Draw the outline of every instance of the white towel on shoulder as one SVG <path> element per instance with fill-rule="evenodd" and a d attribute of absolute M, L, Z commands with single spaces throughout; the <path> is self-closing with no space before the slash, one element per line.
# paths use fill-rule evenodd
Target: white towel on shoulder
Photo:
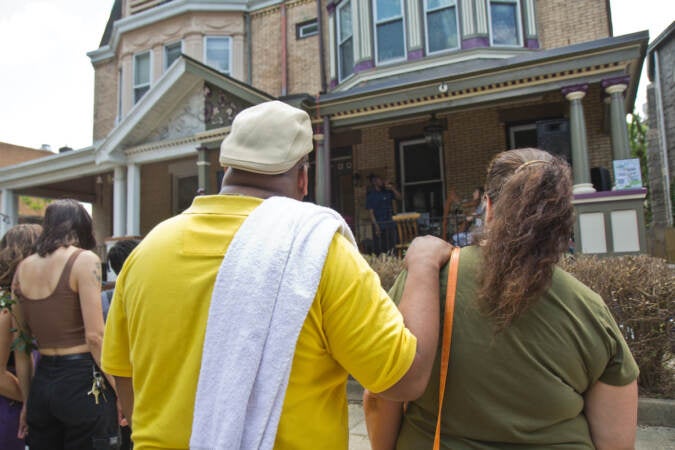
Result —
<path fill-rule="evenodd" d="M 249 215 L 235 235 L 226 253 L 217 276 L 209 310 L 193 418 L 190 446 L 191 450 L 252 449 L 272 449 L 274 444 L 298 335 L 315 296 L 329 246 L 336 232 L 340 232 L 354 244 L 352 233 L 342 218 L 334 210 L 282 197 L 274 197 L 266 200 Z"/>

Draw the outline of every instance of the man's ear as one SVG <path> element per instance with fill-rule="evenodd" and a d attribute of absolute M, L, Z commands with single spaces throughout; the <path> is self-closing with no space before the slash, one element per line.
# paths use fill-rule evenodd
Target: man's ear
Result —
<path fill-rule="evenodd" d="M 486 223 L 492 220 L 492 212 L 493 214 L 492 202 L 490 198 L 485 193 L 485 198 L 486 202 L 485 207 L 485 221 Z"/>
<path fill-rule="evenodd" d="M 308 165 L 304 165 L 298 172 L 298 181 L 297 179 L 298 191 L 303 194 L 301 199 L 308 195 L 308 187 L 309 183 L 308 176 L 308 172 L 309 170 Z"/>

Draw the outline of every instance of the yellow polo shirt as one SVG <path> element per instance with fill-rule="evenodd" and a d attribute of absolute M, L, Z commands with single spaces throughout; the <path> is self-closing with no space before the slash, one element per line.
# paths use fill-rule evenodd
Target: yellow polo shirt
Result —
<path fill-rule="evenodd" d="M 133 419 L 133 437 L 136 450 L 188 448 L 207 317 L 215 278 L 228 245 L 241 224 L 262 200 L 250 197 L 217 195 L 197 197 L 191 207 L 182 214 L 163 222 L 150 232 L 128 259 L 118 279 L 105 330 L 102 361 L 103 369 L 112 375 L 132 378 L 135 400 Z M 299 335 L 275 445 L 279 449 L 346 449 L 348 445 L 346 382 L 348 372 L 371 391 L 378 392 L 388 389 L 406 373 L 412 363 L 416 349 L 416 339 L 404 326 L 400 313 L 381 287 L 378 277 L 345 238 L 337 233 L 331 242 L 316 296 Z"/>

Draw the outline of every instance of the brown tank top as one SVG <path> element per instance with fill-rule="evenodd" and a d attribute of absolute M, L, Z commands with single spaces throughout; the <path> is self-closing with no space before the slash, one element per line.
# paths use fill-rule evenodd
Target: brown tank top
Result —
<path fill-rule="evenodd" d="M 37 340 L 38 348 L 65 348 L 85 344 L 85 332 L 78 293 L 70 289 L 69 280 L 72 268 L 76 259 L 83 250 L 79 249 L 70 256 L 65 265 L 56 287 L 49 296 L 39 299 L 32 299 L 25 296 L 21 291 L 20 286 L 16 288 L 15 294 L 21 305 L 24 318 L 33 336 Z"/>

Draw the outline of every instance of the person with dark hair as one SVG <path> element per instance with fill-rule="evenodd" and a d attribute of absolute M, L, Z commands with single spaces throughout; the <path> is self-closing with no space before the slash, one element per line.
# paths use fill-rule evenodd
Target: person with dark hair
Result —
<path fill-rule="evenodd" d="M 636 433 L 638 368 L 619 328 L 602 298 L 556 265 L 567 246 L 573 226 L 572 186 L 569 166 L 564 160 L 538 149 L 520 149 L 500 153 L 494 157 L 487 170 L 485 233 L 480 245 L 461 248 L 450 353 L 441 418 L 441 448 L 454 449 L 541 448 L 608 449 L 633 449 Z M 401 406 L 365 392 L 364 405 L 369 435 L 378 445 L 373 450 L 432 448 L 439 408 L 440 368 L 440 351 L 429 384 L 421 398 L 408 404 L 403 418 Z M 406 275 L 402 274 L 390 293 L 398 299 Z M 368 418 L 375 410 L 391 419 L 378 424 Z M 440 275 L 440 290 L 444 293 L 448 267 Z"/>
<path fill-rule="evenodd" d="M 107 261 L 109 266 L 116 275 L 119 274 L 125 261 L 130 254 L 139 243 L 140 241 L 136 239 L 124 239 L 116 242 L 108 251 Z M 105 290 L 101 293 L 104 322 L 107 318 L 107 316 L 114 293 L 114 287 Z M 113 287 L 114 283 L 110 283 Z"/>
<path fill-rule="evenodd" d="M 100 371 L 101 347 L 104 327 L 101 306 L 101 266 L 99 257 L 91 251 L 96 245 L 90 215 L 79 202 L 71 199 L 56 200 L 46 208 L 42 232 L 36 243 L 36 253 L 23 260 L 17 268 L 12 284 L 12 294 L 20 302 L 16 311 L 17 327 L 33 337 L 41 357 L 32 380 L 31 360 L 27 352 L 15 351 L 17 370 L 24 401 L 20 424 L 19 437 L 27 436 L 31 450 L 86 449 L 118 449 L 120 440 L 114 384 Z"/>
<path fill-rule="evenodd" d="M 41 225 L 33 224 L 21 224 L 13 227 L 0 239 L 0 296 L 5 304 L 0 313 L 0 449 L 7 450 L 24 450 L 26 443 L 17 437 L 17 433 L 23 398 L 18 380 L 15 374 L 14 359 L 10 351 L 12 339 L 12 326 L 11 311 L 12 305 L 4 302 L 10 297 L 11 284 L 16 268 L 23 259 L 33 253 L 36 241 L 42 229 Z"/>
<path fill-rule="evenodd" d="M 396 244 L 397 238 L 396 226 L 392 218 L 396 208 L 395 201 L 401 199 L 400 193 L 390 181 L 383 181 L 381 177 L 375 174 L 370 174 L 368 178 L 371 184 L 366 196 L 366 205 L 372 225 L 375 254 L 385 253 L 392 249 Z"/>

